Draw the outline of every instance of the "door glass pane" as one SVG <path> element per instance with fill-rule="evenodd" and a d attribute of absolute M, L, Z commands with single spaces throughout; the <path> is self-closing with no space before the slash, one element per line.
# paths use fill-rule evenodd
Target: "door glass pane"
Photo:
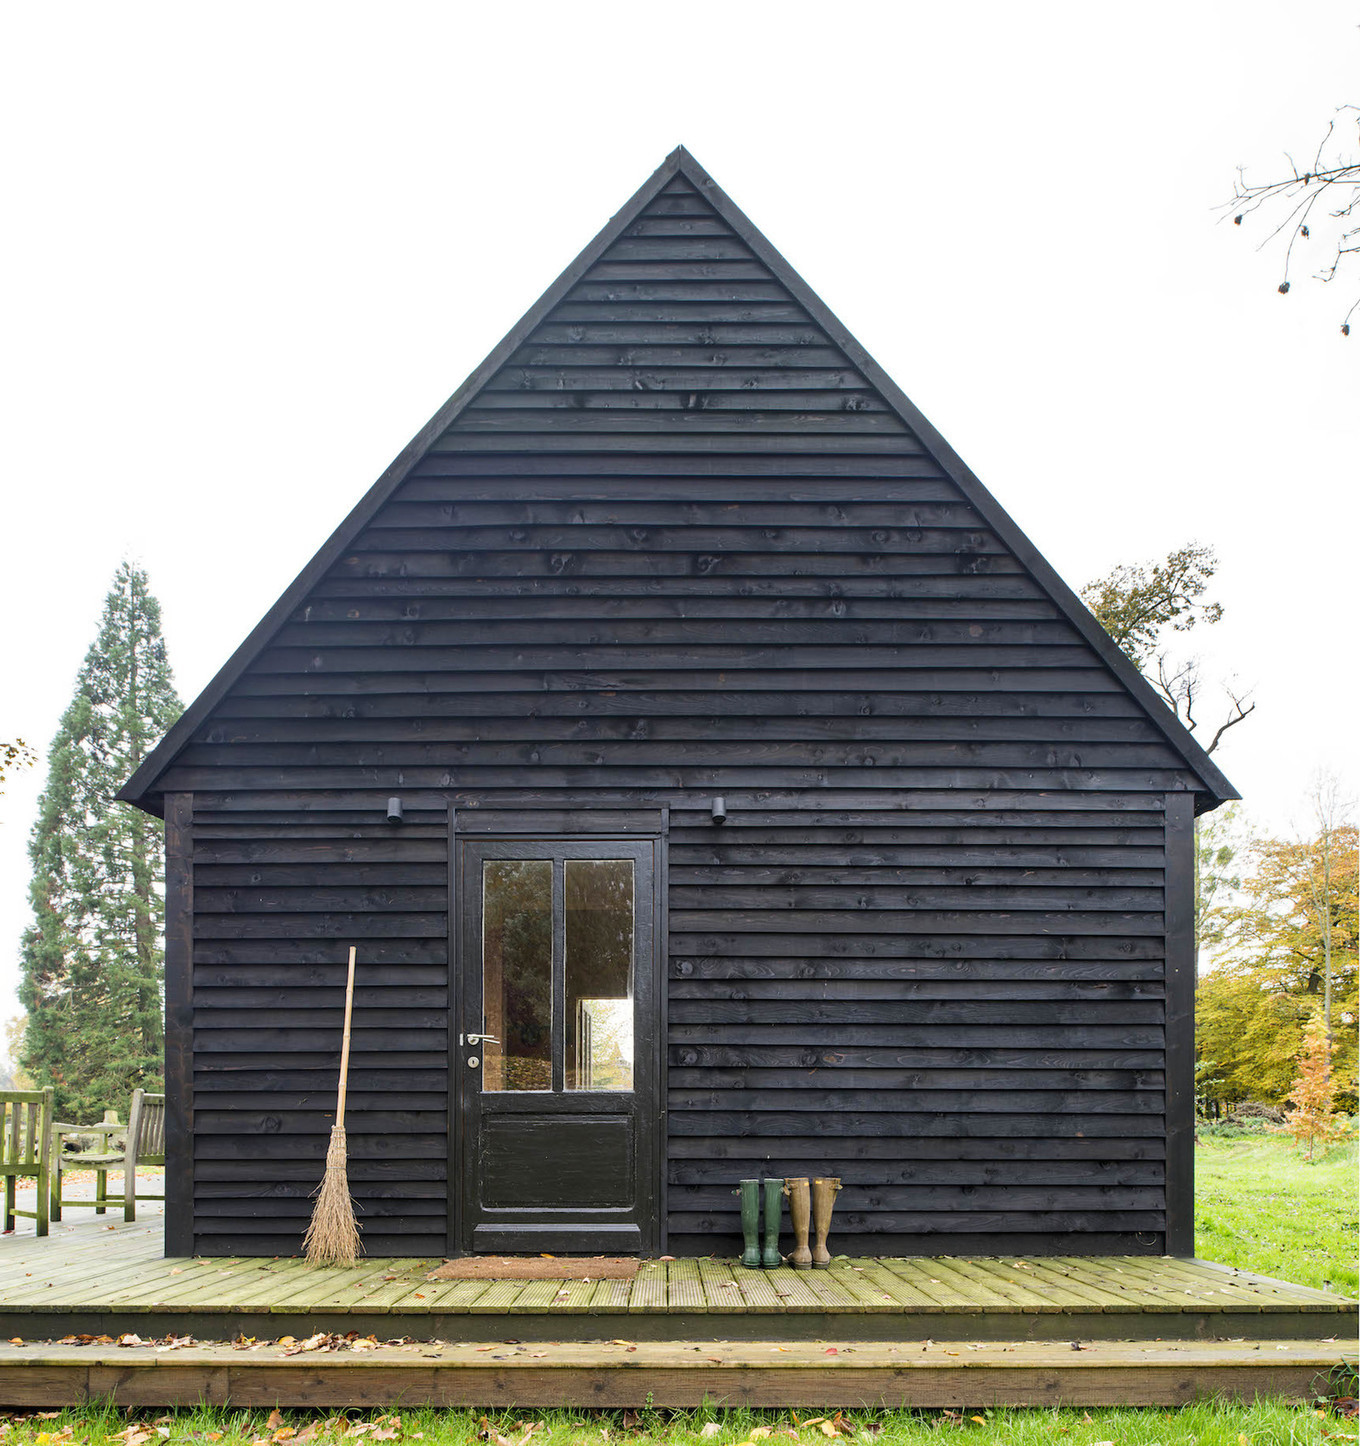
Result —
<path fill-rule="evenodd" d="M 482 1089 L 494 1091 L 550 1090 L 552 1086 L 552 862 L 547 860 L 489 861 L 483 862 L 483 969 L 484 1031 L 500 1043 L 488 1041 L 477 1047 L 482 1054 Z"/>
<path fill-rule="evenodd" d="M 565 860 L 565 1087 L 570 1090 L 631 1090 L 633 1086 L 633 979 L 634 885 L 632 860 Z"/>

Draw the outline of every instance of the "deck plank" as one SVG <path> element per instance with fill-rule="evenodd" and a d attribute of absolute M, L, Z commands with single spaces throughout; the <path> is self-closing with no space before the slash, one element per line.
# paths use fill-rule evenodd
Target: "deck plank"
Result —
<path fill-rule="evenodd" d="M 15 1406 L 52 1408 L 100 1395 L 125 1408 L 231 1402 L 233 1407 L 329 1407 L 400 1400 L 411 1406 L 696 1406 L 918 1407 L 1176 1405 L 1209 1396 L 1248 1399 L 1267 1394 L 1306 1401 L 1318 1376 L 1355 1351 L 1325 1342 L 1095 1342 L 1074 1353 L 1065 1343 L 860 1343 L 850 1352 L 828 1355 L 822 1342 L 790 1342 L 772 1338 L 743 1342 L 564 1343 L 527 1341 L 501 1349 L 464 1343 L 431 1346 L 415 1356 L 392 1348 L 286 1357 L 274 1346 L 243 1354 L 226 1347 L 196 1347 L 159 1355 L 154 1349 L 0 1345 L 0 1394 Z"/>
<path fill-rule="evenodd" d="M 628 1312 L 665 1312 L 667 1307 L 665 1265 L 659 1262 L 646 1262 L 639 1269 L 633 1281 L 629 1295 Z"/>
<path fill-rule="evenodd" d="M 193 1334 L 203 1339 L 323 1330 L 481 1340 L 534 1333 L 584 1340 L 595 1334 L 664 1340 L 667 1317 L 707 1322 L 713 1336 L 735 1340 L 782 1333 L 788 1341 L 844 1336 L 861 1341 L 933 1338 L 1044 1339 L 1079 1330 L 1082 1338 L 1240 1336 L 1300 1339 L 1347 1334 L 1354 1324 L 1356 1304 L 1324 1293 L 1198 1260 L 1155 1257 L 938 1257 L 838 1260 L 829 1271 L 746 1271 L 732 1259 L 692 1258 L 644 1262 L 635 1281 L 430 1281 L 431 1258 L 365 1259 L 351 1269 L 313 1269 L 293 1258 L 162 1258 L 160 1221 L 130 1225 L 88 1222 L 51 1237 L 0 1240 L 0 1311 L 14 1336 L 27 1339 L 78 1333 Z"/>
<path fill-rule="evenodd" d="M 611 1279 L 597 1282 L 590 1299 L 591 1312 L 626 1313 L 632 1289 L 632 1281 Z"/>
<path fill-rule="evenodd" d="M 700 1278 L 709 1312 L 745 1313 L 747 1308 L 735 1277 L 739 1267 L 730 1262 L 704 1257 L 697 1262 Z"/>
<path fill-rule="evenodd" d="M 696 1260 L 676 1259 L 667 1262 L 667 1303 L 669 1309 L 706 1314 L 708 1307 Z"/>

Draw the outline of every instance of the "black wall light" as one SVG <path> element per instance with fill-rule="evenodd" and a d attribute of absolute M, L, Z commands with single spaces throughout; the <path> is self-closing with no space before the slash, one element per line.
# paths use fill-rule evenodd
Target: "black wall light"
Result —
<path fill-rule="evenodd" d="M 400 825 L 404 820 L 403 805 L 400 797 L 392 797 L 387 800 L 386 821 L 391 825 Z"/>
<path fill-rule="evenodd" d="M 727 819 L 727 814 L 724 797 L 719 796 L 712 799 L 711 810 L 712 822 L 716 825 L 724 825 Z"/>

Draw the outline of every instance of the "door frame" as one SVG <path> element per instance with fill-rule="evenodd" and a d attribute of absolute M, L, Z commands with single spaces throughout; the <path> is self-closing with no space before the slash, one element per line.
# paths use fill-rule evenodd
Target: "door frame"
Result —
<path fill-rule="evenodd" d="M 650 1199 L 651 1219 L 641 1212 L 642 1255 L 664 1254 L 667 1246 L 668 1014 L 668 809 L 530 810 L 465 807 L 448 809 L 447 1004 L 448 1100 L 446 1201 L 447 1209 L 446 1254 L 451 1258 L 471 1253 L 463 1248 L 463 1182 L 465 1125 L 460 1072 L 463 1050 L 458 1041 L 463 1023 L 466 940 L 461 905 L 460 842 L 471 839 L 499 843 L 652 842 L 652 1024 L 656 1043 L 646 1072 L 650 1106 L 638 1101 L 636 1146 L 639 1195 Z"/>

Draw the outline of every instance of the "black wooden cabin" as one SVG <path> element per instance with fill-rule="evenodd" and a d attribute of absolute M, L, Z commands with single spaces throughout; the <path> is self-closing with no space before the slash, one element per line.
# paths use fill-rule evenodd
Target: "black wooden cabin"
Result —
<path fill-rule="evenodd" d="M 333 1120 L 347 945 L 360 948 L 348 1121 L 351 1178 L 370 1255 L 509 1250 L 727 1252 L 737 1247 L 736 1180 L 758 1174 L 840 1175 L 834 1244 L 857 1253 L 1189 1252 L 1192 1241 L 1192 816 L 1237 795 L 962 461 L 692 158 L 676 150 L 394 462 L 120 795 L 167 820 L 168 1252 L 296 1253 Z"/>

